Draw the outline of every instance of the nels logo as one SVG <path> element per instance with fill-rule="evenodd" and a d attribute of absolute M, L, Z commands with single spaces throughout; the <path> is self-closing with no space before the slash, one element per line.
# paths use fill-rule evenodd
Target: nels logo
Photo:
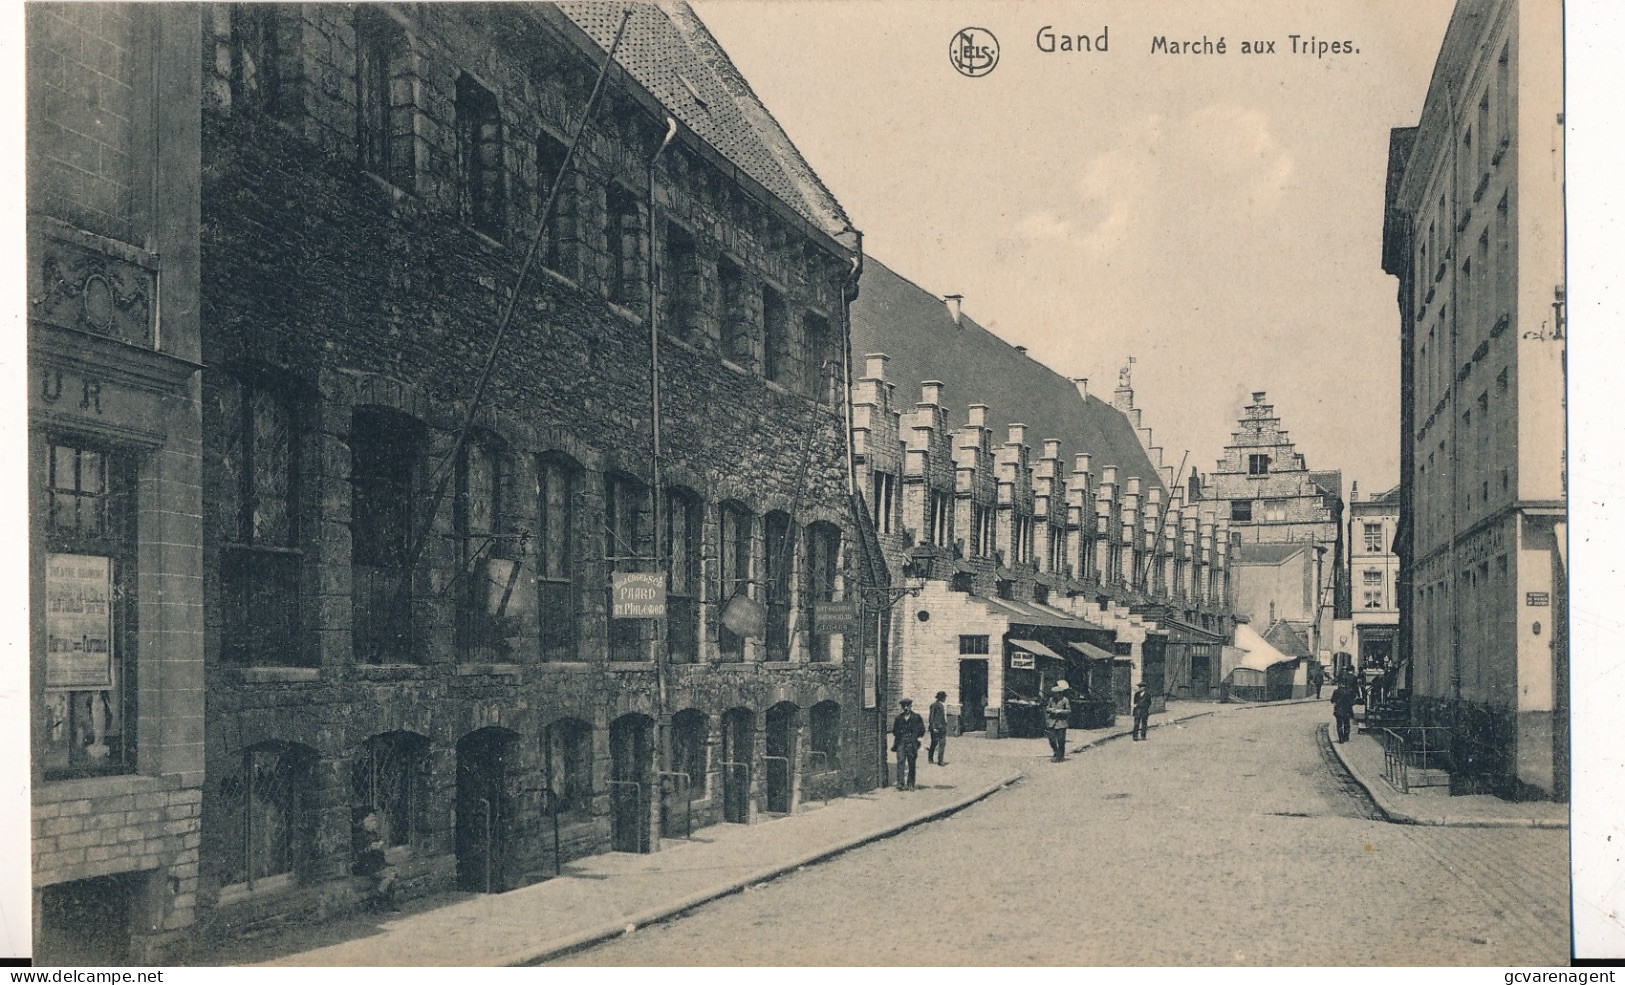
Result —
<path fill-rule="evenodd" d="M 963 75 L 974 78 L 988 75 L 999 61 L 999 45 L 995 36 L 985 28 L 967 27 L 956 32 L 951 40 L 949 53 L 950 61 L 954 68 Z"/>

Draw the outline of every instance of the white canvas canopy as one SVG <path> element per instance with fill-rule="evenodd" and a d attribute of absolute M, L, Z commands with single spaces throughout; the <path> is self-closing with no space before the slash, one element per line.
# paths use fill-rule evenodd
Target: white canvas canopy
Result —
<path fill-rule="evenodd" d="M 1221 679 L 1228 679 L 1235 668 L 1240 667 L 1261 672 L 1276 664 L 1293 661 L 1297 658 L 1284 654 L 1266 641 L 1247 623 L 1238 623 L 1235 630 L 1235 645 L 1224 647 L 1221 659 Z"/>

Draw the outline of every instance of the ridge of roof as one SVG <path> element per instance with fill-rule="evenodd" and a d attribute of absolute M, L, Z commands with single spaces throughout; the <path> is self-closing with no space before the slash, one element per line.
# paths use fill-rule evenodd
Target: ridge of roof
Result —
<path fill-rule="evenodd" d="M 1140 477 L 1144 492 L 1154 488 L 1167 492 L 1159 470 L 1154 466 L 1126 414 L 1096 396 L 1083 397 L 1070 379 L 1018 349 L 962 312 L 957 324 L 941 299 L 871 255 L 866 255 L 858 295 L 851 308 L 853 358 L 857 365 L 868 352 L 888 354 L 887 381 L 897 386 L 898 410 L 908 411 L 918 401 L 920 384 L 929 379 L 943 382 L 945 404 L 951 410 L 950 429 L 964 426 L 963 409 L 973 404 L 986 404 L 988 426 L 995 434 L 995 446 L 1002 444 L 1011 423 L 1026 424 L 1029 445 L 1036 449 L 1047 439 L 1060 440 L 1063 474 L 1070 474 L 1076 453 L 1090 453 L 1092 478 L 1098 483 L 1106 466 L 1116 466 L 1120 485 L 1131 477 Z"/>
<path fill-rule="evenodd" d="M 682 0 L 633 4 L 616 63 L 692 133 L 820 231 L 833 238 L 848 232 L 852 225 L 843 209 L 690 6 Z M 622 6 L 587 0 L 561 0 L 555 7 L 606 52 L 620 21 Z"/>

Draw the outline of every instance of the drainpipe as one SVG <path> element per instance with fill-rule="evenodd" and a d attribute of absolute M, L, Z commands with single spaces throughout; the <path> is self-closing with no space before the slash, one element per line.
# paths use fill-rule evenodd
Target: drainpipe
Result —
<path fill-rule="evenodd" d="M 651 467 L 651 484 L 652 521 L 657 569 L 668 561 L 663 552 L 661 453 L 661 384 L 659 349 L 659 312 L 656 249 L 655 165 L 678 131 L 674 117 L 666 116 L 666 133 L 648 163 L 646 192 L 649 212 L 647 262 L 647 285 L 648 294 L 647 317 L 650 343 Z M 671 769 L 671 730 L 668 718 L 668 677 L 667 656 L 664 648 L 669 607 L 666 618 L 655 620 L 654 649 L 657 688 L 656 723 L 659 759 L 666 771 Z M 651 785 L 651 805 L 657 800 Z M 644 824 L 652 824 L 651 818 L 644 818 Z"/>

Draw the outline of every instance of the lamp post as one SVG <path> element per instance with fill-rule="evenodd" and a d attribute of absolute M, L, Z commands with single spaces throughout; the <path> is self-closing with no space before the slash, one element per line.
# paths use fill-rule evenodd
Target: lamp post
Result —
<path fill-rule="evenodd" d="M 932 551 L 912 554 L 904 561 L 901 570 L 904 582 L 903 586 L 860 586 L 861 617 L 866 621 L 871 612 L 877 616 L 875 663 L 874 667 L 880 780 L 882 785 L 887 785 L 889 764 L 886 724 L 890 706 L 885 685 L 890 673 L 889 654 L 884 647 L 892 611 L 897 603 L 905 597 L 918 597 L 932 575 L 936 556 Z"/>

